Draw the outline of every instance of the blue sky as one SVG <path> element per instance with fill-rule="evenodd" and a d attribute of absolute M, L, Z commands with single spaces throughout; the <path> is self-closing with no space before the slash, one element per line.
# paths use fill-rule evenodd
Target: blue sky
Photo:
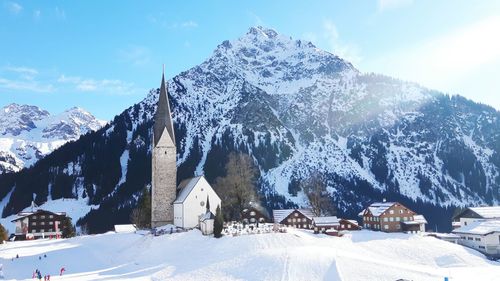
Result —
<path fill-rule="evenodd" d="M 101 119 L 107 120 L 145 97 L 148 90 L 159 86 L 162 64 L 166 64 L 166 74 L 168 78 L 202 62 L 223 40 L 236 38 L 246 33 L 249 27 L 259 25 L 272 28 L 282 34 L 311 41 L 321 48 L 336 54 L 350 61 L 362 72 L 376 72 L 412 81 L 452 94 L 459 94 L 500 109 L 500 84 L 496 81 L 500 75 L 500 1 L 435 1 L 421 0 L 323 1 L 225 1 L 219 0 L 205 1 L 0 1 L 0 107 L 13 102 L 37 105 L 56 114 L 69 107 L 78 106 L 85 108 Z"/>

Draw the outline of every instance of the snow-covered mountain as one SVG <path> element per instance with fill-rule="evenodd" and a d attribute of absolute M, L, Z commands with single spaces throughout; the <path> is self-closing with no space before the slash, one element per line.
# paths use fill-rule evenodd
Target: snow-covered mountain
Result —
<path fill-rule="evenodd" d="M 18 171 L 24 167 L 30 167 L 40 159 L 65 143 L 69 141 L 74 141 L 87 132 L 96 130 L 103 126 L 104 122 L 96 119 L 93 115 L 80 108 L 74 107 L 56 115 L 52 115 L 47 111 L 36 106 L 22 105 L 12 103 L 0 109 L 0 173 Z"/>
<path fill-rule="evenodd" d="M 368 202 L 385 199 L 399 201 L 426 216 L 432 227 L 448 228 L 454 207 L 467 205 L 498 204 L 500 200 L 500 113 L 491 107 L 475 103 L 459 96 L 449 96 L 416 84 L 376 74 L 363 74 L 348 62 L 305 41 L 293 39 L 263 27 L 254 27 L 238 39 L 221 43 L 206 61 L 176 76 L 169 81 L 169 91 L 178 149 L 178 180 L 203 173 L 210 182 L 223 173 L 227 155 L 233 151 L 248 153 L 253 157 L 260 171 L 259 188 L 263 203 L 270 208 L 306 204 L 299 183 L 317 171 L 325 176 L 332 201 L 341 215 L 353 218 Z M 143 101 L 127 109 L 104 128 L 56 151 L 30 169 L 11 177 L 0 177 L 0 197 L 9 196 L 3 215 L 10 215 L 28 206 L 34 197 L 39 205 L 47 200 L 74 197 L 99 206 L 79 222 L 94 232 L 106 231 L 115 222 L 127 222 L 139 191 L 151 181 L 150 151 L 152 118 L 158 96 L 158 90 L 152 90 Z"/>

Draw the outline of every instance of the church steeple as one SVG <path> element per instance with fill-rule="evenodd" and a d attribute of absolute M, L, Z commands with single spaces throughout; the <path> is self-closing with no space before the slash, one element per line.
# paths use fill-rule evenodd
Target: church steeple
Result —
<path fill-rule="evenodd" d="M 168 134 L 172 141 L 175 147 L 175 138 L 170 108 L 165 80 L 163 72 L 162 78 L 159 97 L 156 112 L 154 118 L 154 129 L 153 133 L 154 141 L 154 146 L 157 145 L 165 129 L 167 130 Z"/>

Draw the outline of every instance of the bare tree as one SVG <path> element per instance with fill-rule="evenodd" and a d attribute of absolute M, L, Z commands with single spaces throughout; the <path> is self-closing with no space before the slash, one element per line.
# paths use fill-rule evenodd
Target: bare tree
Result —
<path fill-rule="evenodd" d="M 255 167 L 253 160 L 248 154 L 241 154 L 231 153 L 229 156 L 228 161 L 225 167 L 226 175 L 222 177 L 218 177 L 215 181 L 215 188 L 222 201 L 224 212 L 227 219 L 239 219 L 241 210 L 251 201 L 254 201 L 258 199 L 256 188 L 257 173 L 258 171 Z"/>
<path fill-rule="evenodd" d="M 328 215 L 332 215 L 336 213 L 335 208 L 327 190 L 326 179 L 322 174 L 316 172 L 309 175 L 311 176 L 301 183 L 301 187 L 308 200 L 310 206 L 315 216 Z"/>

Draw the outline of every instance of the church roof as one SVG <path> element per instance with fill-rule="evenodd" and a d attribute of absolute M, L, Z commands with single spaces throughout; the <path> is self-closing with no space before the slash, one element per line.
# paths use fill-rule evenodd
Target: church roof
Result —
<path fill-rule="evenodd" d="M 187 197 L 194 188 L 198 182 L 203 176 L 199 176 L 197 177 L 189 178 L 184 180 L 179 184 L 178 188 L 179 192 L 177 197 L 174 203 L 182 203 Z"/>
<path fill-rule="evenodd" d="M 158 100 L 157 107 L 154 117 L 154 126 L 153 131 L 154 145 L 157 145 L 165 129 L 166 129 L 174 145 L 175 145 L 175 139 L 173 125 L 170 108 L 168 96 L 165 79 L 162 73 L 162 79 L 159 96 Z"/>

